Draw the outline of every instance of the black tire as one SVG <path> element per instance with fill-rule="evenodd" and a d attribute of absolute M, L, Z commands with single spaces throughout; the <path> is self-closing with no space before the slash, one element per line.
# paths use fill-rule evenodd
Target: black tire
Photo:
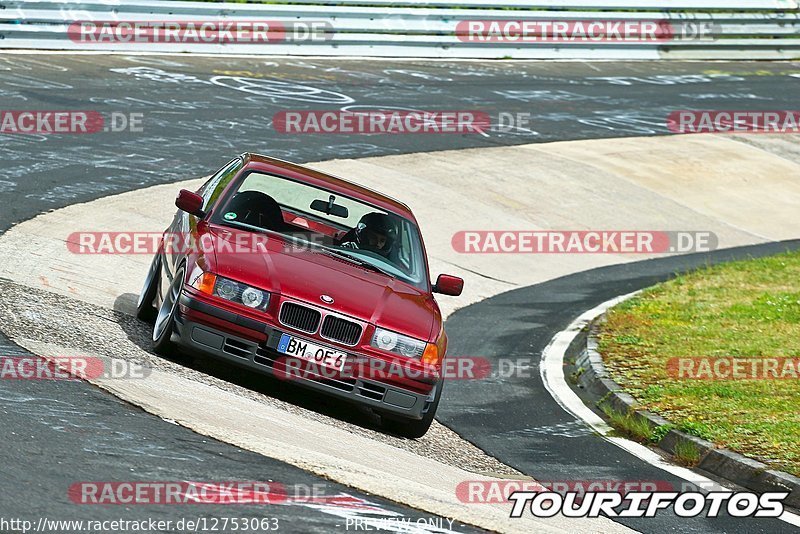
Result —
<path fill-rule="evenodd" d="M 422 419 L 418 420 L 386 415 L 381 415 L 381 427 L 388 432 L 404 437 L 412 439 L 420 438 L 426 434 L 435 418 L 442 392 L 444 380 L 442 380 L 436 386 L 436 392 L 433 401 L 424 415 Z"/>
<path fill-rule="evenodd" d="M 156 310 L 154 305 L 160 274 L 161 264 L 160 255 L 157 253 L 153 258 L 142 289 L 138 298 L 136 315 L 138 319 L 148 322 L 152 321 L 156 316 Z"/>
<path fill-rule="evenodd" d="M 170 352 L 171 346 L 171 338 L 174 328 L 175 315 L 178 309 L 180 296 L 183 290 L 185 274 L 185 269 L 182 265 L 175 273 L 174 277 L 166 293 L 155 320 L 152 339 L 152 345 L 155 352 L 162 354 L 166 354 Z"/>

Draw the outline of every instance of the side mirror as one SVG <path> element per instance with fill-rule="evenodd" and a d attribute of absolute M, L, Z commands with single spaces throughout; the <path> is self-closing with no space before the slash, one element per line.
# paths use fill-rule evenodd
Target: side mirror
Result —
<path fill-rule="evenodd" d="M 458 296 L 463 292 L 464 281 L 463 279 L 455 276 L 444 274 L 440 274 L 437 279 L 436 283 L 433 288 L 433 291 L 441 294 L 453 296 Z"/>
<path fill-rule="evenodd" d="M 203 202 L 203 198 L 196 193 L 183 189 L 179 193 L 175 201 L 175 204 L 180 210 L 196 216 L 202 219 L 205 215 L 202 209 Z"/>

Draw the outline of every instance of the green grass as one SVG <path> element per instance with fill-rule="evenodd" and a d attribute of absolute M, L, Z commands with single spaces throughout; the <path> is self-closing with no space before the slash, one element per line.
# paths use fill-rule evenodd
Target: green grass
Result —
<path fill-rule="evenodd" d="M 641 442 L 649 442 L 653 440 L 653 432 L 647 421 L 630 413 L 620 413 L 605 406 L 600 407 L 609 419 L 612 426 L 628 437 Z"/>
<path fill-rule="evenodd" d="M 676 443 L 674 449 L 674 459 L 681 465 L 692 467 L 698 464 L 700 457 L 700 450 L 694 442 L 686 440 L 681 440 Z"/>
<path fill-rule="evenodd" d="M 681 379 L 668 375 L 667 368 L 668 359 L 692 357 L 800 358 L 800 251 L 770 257 L 731 263 L 701 269 L 652 288 L 612 309 L 600 335 L 600 349 L 611 376 L 645 408 L 664 416 L 678 429 L 762 461 L 776 468 L 800 475 L 800 378 L 779 380 L 713 380 Z"/>

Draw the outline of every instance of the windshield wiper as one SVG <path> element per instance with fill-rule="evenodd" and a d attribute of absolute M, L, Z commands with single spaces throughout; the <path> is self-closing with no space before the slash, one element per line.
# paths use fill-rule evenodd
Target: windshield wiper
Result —
<path fill-rule="evenodd" d="M 325 249 L 323 253 L 349 262 L 364 268 L 383 274 L 387 276 L 394 277 L 392 274 L 371 263 L 359 259 L 344 253 L 343 253 L 329 249 Z"/>

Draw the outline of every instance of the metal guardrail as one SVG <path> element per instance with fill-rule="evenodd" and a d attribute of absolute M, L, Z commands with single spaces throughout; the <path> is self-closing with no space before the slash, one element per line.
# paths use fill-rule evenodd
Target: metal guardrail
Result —
<path fill-rule="evenodd" d="M 245 4 L 147 0 L 0 0 L 0 48 L 13 49 L 234 53 L 238 54 L 469 58 L 586 59 L 800 59 L 800 12 L 797 0 L 553 0 L 547 2 L 464 0 L 278 0 L 273 3 Z M 75 22 L 114 23 L 125 21 L 155 24 L 173 22 L 264 22 L 289 29 L 312 22 L 322 28 L 310 39 L 281 38 L 265 42 L 152 42 L 76 39 Z M 524 42 L 507 39 L 493 42 L 470 39 L 464 28 L 471 21 L 498 21 L 503 24 L 525 21 L 534 23 L 623 22 L 659 21 L 675 29 L 675 35 L 655 41 L 632 39 L 603 41 L 552 39 Z"/>

